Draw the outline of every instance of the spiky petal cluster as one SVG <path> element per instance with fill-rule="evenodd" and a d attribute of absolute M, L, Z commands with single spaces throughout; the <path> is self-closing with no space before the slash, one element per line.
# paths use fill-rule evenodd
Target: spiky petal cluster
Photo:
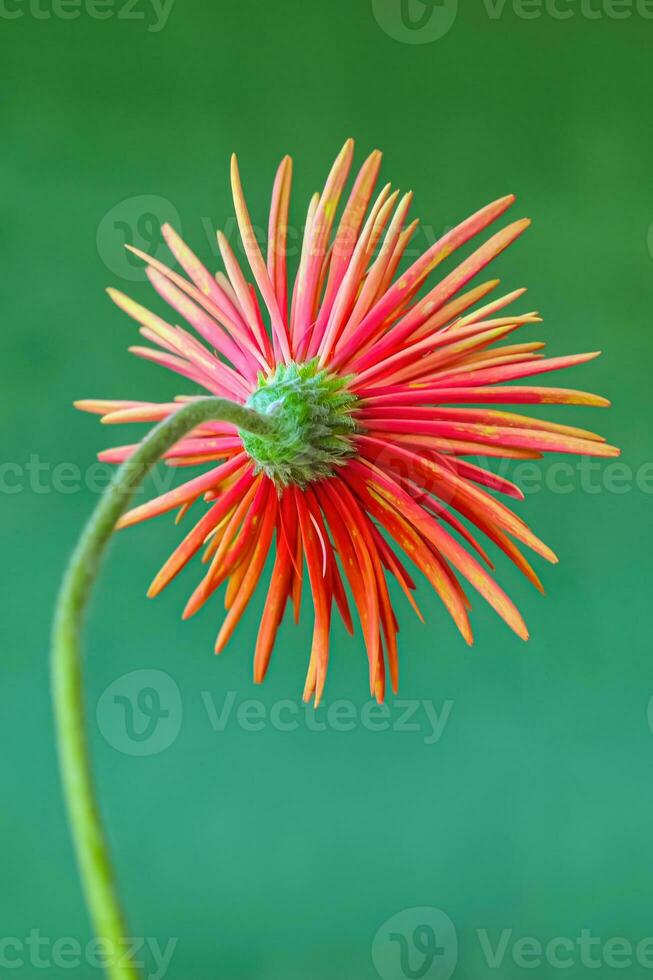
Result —
<path fill-rule="evenodd" d="M 259 248 L 243 195 L 237 163 L 232 159 L 232 182 L 237 220 L 255 287 L 223 234 L 217 234 L 225 271 L 212 275 L 170 227 L 163 226 L 164 236 L 181 273 L 136 250 L 156 291 L 195 332 L 171 324 L 115 290 L 109 291 L 117 304 L 137 321 L 149 345 L 132 351 L 183 376 L 198 389 L 252 404 L 301 376 L 340 381 L 336 390 L 350 399 L 335 414 L 346 427 L 321 433 L 345 452 L 323 443 L 322 470 L 302 471 L 293 449 L 284 460 L 265 458 L 266 450 L 225 423 L 204 424 L 168 452 L 170 466 L 201 466 L 200 474 L 124 515 L 123 527 L 178 508 L 181 518 L 196 504 L 199 518 L 153 581 L 149 595 L 157 595 L 201 548 L 206 573 L 190 598 L 184 615 L 192 615 L 225 581 L 227 614 L 215 646 L 221 652 L 254 592 L 274 542 L 274 559 L 255 652 L 254 679 L 263 680 L 285 608 L 291 602 L 297 619 L 306 569 L 316 618 L 304 697 L 321 698 L 327 670 L 333 604 L 352 631 L 347 582 L 361 623 L 367 651 L 371 692 L 383 699 L 387 672 L 396 691 L 398 678 L 397 627 L 386 580 L 394 576 L 412 603 L 413 580 L 394 549 L 398 546 L 436 589 L 467 642 L 473 640 L 462 578 L 478 591 L 520 637 L 528 637 L 521 615 L 488 571 L 493 565 L 477 532 L 506 554 L 538 589 L 542 585 L 519 547 L 520 543 L 551 562 L 556 557 L 495 494 L 521 499 L 517 485 L 473 461 L 473 457 L 536 458 L 549 451 L 611 457 L 618 452 L 591 432 L 484 406 L 502 404 L 609 404 L 599 396 L 569 389 L 507 383 L 589 361 L 595 353 L 545 358 L 537 341 L 495 346 L 520 328 L 540 321 L 536 315 L 505 312 L 525 290 L 488 300 L 499 280 L 466 286 L 528 226 L 520 219 L 494 233 L 434 285 L 426 282 L 441 263 L 500 218 L 513 202 L 513 196 L 501 198 L 464 220 L 410 264 L 401 262 L 418 223 L 407 218 L 412 198 L 385 187 L 374 197 L 381 157 L 375 150 L 362 166 L 337 221 L 336 217 L 352 162 L 353 142 L 346 142 L 322 189 L 310 202 L 298 271 L 290 297 L 287 286 L 286 245 L 292 164 L 284 158 L 273 186 L 266 257 Z M 191 395 L 169 403 L 84 401 L 77 407 L 101 414 L 105 423 L 163 420 Z M 136 448 L 128 445 L 102 452 L 99 457 L 119 464 Z"/>

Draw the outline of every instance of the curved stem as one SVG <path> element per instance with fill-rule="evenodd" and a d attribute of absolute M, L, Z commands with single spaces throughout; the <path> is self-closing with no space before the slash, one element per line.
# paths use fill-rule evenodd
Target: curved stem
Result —
<path fill-rule="evenodd" d="M 83 615 L 106 548 L 118 519 L 127 508 L 136 490 L 147 473 L 169 448 L 188 432 L 207 420 L 229 421 L 241 429 L 263 436 L 273 434 L 274 420 L 225 399 L 207 398 L 190 402 L 152 429 L 133 454 L 117 471 L 82 533 L 67 568 L 56 603 L 52 649 L 52 684 L 56 731 L 62 782 L 77 859 L 87 904 L 96 935 L 109 943 L 107 974 L 112 980 L 135 980 L 138 974 L 134 965 L 121 962 L 126 949 L 125 941 L 129 935 L 119 901 L 106 838 L 95 794 L 85 727 L 81 645 L 81 630 Z"/>

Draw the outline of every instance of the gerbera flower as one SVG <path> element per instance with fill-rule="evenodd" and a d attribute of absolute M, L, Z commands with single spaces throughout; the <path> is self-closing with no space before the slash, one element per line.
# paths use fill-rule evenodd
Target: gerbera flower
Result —
<path fill-rule="evenodd" d="M 569 389 L 506 383 L 590 361 L 597 353 L 545 358 L 540 341 L 498 345 L 521 327 L 541 321 L 535 313 L 508 313 L 524 289 L 487 301 L 500 282 L 494 279 L 466 289 L 468 283 L 527 228 L 529 220 L 519 220 L 496 232 L 433 286 L 426 281 L 443 261 L 503 216 L 515 199 L 509 195 L 489 204 L 444 235 L 404 271 L 399 271 L 418 222 L 408 220 L 411 197 L 385 187 L 374 197 L 382 155 L 375 150 L 361 166 L 338 222 L 336 216 L 352 163 L 353 143 L 350 139 L 337 157 L 324 187 L 310 202 L 297 275 L 289 295 L 286 250 L 292 161 L 282 160 L 273 185 L 266 258 L 257 242 L 243 194 L 236 157 L 232 158 L 231 177 L 236 214 L 255 289 L 223 233 L 217 236 L 225 271 L 212 274 L 169 225 L 161 231 L 184 276 L 138 250 L 154 289 L 196 333 L 172 325 L 114 289 L 110 297 L 141 325 L 140 332 L 154 347 L 133 347 L 132 352 L 186 377 L 197 388 L 246 405 L 278 420 L 274 439 L 247 434 L 222 421 L 203 424 L 166 454 L 170 466 L 202 466 L 200 475 L 125 514 L 118 525 L 126 527 L 177 508 L 182 519 L 196 504 L 200 517 L 154 579 L 148 595 L 157 595 L 200 550 L 207 571 L 188 601 L 184 616 L 194 614 L 225 581 L 227 615 L 217 637 L 216 652 L 222 651 L 253 595 L 272 549 L 274 557 L 254 658 L 254 680 L 262 681 L 285 609 L 291 603 L 297 619 L 306 570 L 316 618 L 304 696 L 320 702 L 327 672 L 330 624 L 334 603 L 349 631 L 354 630 L 347 585 L 366 640 L 371 692 L 382 700 L 388 672 L 394 691 L 398 685 L 397 623 L 388 592 L 388 577 L 395 578 L 415 608 L 414 581 L 397 552 L 403 552 L 438 592 L 467 643 L 473 642 L 464 581 L 480 593 L 521 638 L 529 636 L 519 611 L 491 575 L 493 565 L 478 535 L 486 536 L 541 590 L 541 581 L 518 546 L 524 545 L 551 562 L 554 554 L 494 492 L 520 500 L 524 496 L 514 483 L 473 461 L 475 457 L 538 458 L 546 451 L 614 457 L 619 451 L 588 431 L 483 406 L 519 404 L 608 405 L 604 397 Z M 81 401 L 76 407 L 101 414 L 106 423 L 162 421 L 197 393 L 163 404 L 140 401 Z M 106 450 L 99 458 L 118 464 L 129 458 L 138 444 Z"/>

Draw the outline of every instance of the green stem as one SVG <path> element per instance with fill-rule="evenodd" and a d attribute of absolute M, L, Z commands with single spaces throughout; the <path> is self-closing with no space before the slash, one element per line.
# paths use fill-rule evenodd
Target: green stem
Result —
<path fill-rule="evenodd" d="M 131 457 L 119 468 L 88 522 L 80 537 L 64 576 L 55 609 L 52 650 L 52 686 L 57 740 L 62 782 L 77 859 L 87 904 L 96 935 L 108 941 L 113 952 L 108 958 L 107 975 L 112 980 L 135 980 L 139 974 L 133 965 L 120 963 L 129 934 L 119 901 L 105 833 L 95 795 L 85 723 L 82 667 L 81 634 L 83 615 L 106 548 L 119 517 L 123 514 L 144 477 L 166 451 L 188 432 L 209 419 L 233 423 L 240 429 L 259 435 L 271 435 L 275 425 L 271 419 L 225 399 L 207 398 L 190 402 L 151 430 Z"/>

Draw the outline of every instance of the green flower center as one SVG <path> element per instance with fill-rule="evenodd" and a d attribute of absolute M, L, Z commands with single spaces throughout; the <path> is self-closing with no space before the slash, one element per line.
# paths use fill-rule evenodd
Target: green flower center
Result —
<path fill-rule="evenodd" d="M 348 377 L 340 377 L 319 366 L 316 358 L 308 362 L 279 365 L 270 377 L 259 375 L 259 384 L 246 403 L 248 407 L 265 415 L 273 416 L 277 424 L 275 435 L 266 437 L 240 432 L 241 438 L 246 451 L 255 462 L 257 471 L 262 471 L 280 487 L 295 483 L 302 487 L 309 483 L 329 476 L 354 453 L 352 436 L 356 429 L 353 411 L 357 397 L 347 390 Z"/>

